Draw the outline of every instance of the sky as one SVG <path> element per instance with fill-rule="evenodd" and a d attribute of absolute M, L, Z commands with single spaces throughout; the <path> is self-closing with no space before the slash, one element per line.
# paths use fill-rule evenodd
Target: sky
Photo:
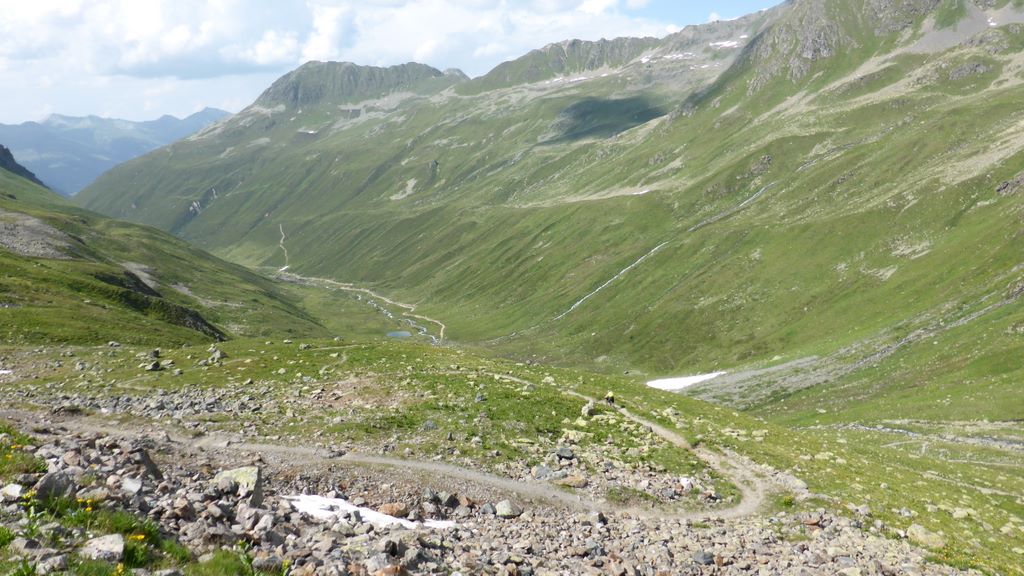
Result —
<path fill-rule="evenodd" d="M 145 121 L 166 114 L 182 117 L 208 106 L 236 112 L 248 105 L 278 77 L 310 60 L 334 60 L 381 66 L 417 61 L 442 69 L 459 68 L 471 76 L 481 76 L 496 65 L 553 42 L 574 38 L 589 40 L 627 36 L 665 36 L 687 25 L 742 16 L 774 5 L 778 0 L 693 1 L 689 0 L 0 0 L 0 124 L 38 121 L 53 113 L 76 116 L 95 115 Z"/>

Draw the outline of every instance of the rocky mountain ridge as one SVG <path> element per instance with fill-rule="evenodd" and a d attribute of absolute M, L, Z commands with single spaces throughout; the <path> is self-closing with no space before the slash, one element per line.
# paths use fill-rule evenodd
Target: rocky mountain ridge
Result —
<path fill-rule="evenodd" d="M 271 109 L 282 104 L 290 109 L 300 109 L 305 106 L 348 104 L 378 98 L 393 92 L 415 91 L 431 84 L 440 85 L 462 81 L 466 77 L 459 70 L 444 72 L 423 64 L 411 63 L 384 68 L 369 66 L 361 66 L 347 62 L 309 62 L 274 82 L 256 101 L 255 106 Z"/>

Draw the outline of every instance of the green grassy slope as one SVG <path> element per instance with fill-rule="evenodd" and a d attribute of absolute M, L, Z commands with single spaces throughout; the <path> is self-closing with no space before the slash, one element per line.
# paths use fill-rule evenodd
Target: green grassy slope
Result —
<path fill-rule="evenodd" d="M 6 238 L 25 233 L 26 223 L 56 238 L 62 259 L 0 248 L 0 333 L 8 345 L 48 343 L 93 343 L 114 340 L 165 346 L 201 342 L 240 335 L 281 334 L 325 334 L 324 328 L 270 282 L 237 265 L 226 263 L 156 229 L 114 221 L 73 206 L 55 194 L 9 173 L 0 170 L 0 225 Z"/>
<path fill-rule="evenodd" d="M 419 306 L 420 312 L 446 321 L 450 337 L 544 360 L 663 374 L 729 369 L 851 350 L 841 360 L 854 365 L 923 326 L 968 320 L 961 331 L 942 332 L 949 340 L 989 330 L 1019 306 L 1008 286 L 1018 281 L 1020 194 L 996 190 L 1024 170 L 1020 109 L 1024 28 L 1014 22 L 992 28 L 968 42 L 930 54 L 907 50 L 942 25 L 935 1 L 898 2 L 795 2 L 733 28 L 711 31 L 690 43 L 692 58 L 670 40 L 621 67 L 462 95 L 459 90 L 392 96 L 340 109 L 330 101 L 296 110 L 249 109 L 223 128 L 119 168 L 82 195 L 90 207 L 171 230 L 234 261 L 366 284 Z M 974 361 L 985 350 L 962 348 L 972 369 L 962 372 L 934 369 L 915 343 L 877 369 L 898 376 L 889 388 L 907 393 L 906 403 L 933 398 L 956 373 L 994 387 L 991 398 L 1009 390 L 996 383 L 1008 374 L 998 362 Z M 837 380 L 855 396 L 881 386 L 860 369 Z M 1005 417 L 1018 407 L 980 400 L 978 416 Z M 1008 301 L 999 310 L 982 313 L 993 299 Z M 736 40 L 733 51 L 711 43 Z"/>

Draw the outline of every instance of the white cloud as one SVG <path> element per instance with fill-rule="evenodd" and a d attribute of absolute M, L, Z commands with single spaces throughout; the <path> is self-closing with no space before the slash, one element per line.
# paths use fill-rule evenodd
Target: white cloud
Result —
<path fill-rule="evenodd" d="M 336 59 L 343 43 L 350 39 L 345 37 L 346 27 L 345 23 L 351 19 L 352 9 L 346 6 L 334 6 L 310 5 L 313 17 L 313 31 L 308 38 L 303 48 L 302 57 L 306 60 L 319 60 L 323 61 Z"/>
<path fill-rule="evenodd" d="M 708 23 L 721 21 L 723 19 L 722 18 L 719 13 L 715 12 L 711 12 L 707 20 Z"/>
<path fill-rule="evenodd" d="M 391 65 L 417 60 L 440 68 L 459 67 L 471 75 L 481 75 L 497 64 L 549 43 L 571 38 L 598 39 L 603 37 L 664 35 L 670 24 L 631 16 L 627 10 L 645 6 L 647 0 L 258 0 L 33 0 L 6 2 L 0 22 L 0 85 L 23 87 L 24 97 L 5 99 L 0 122 L 23 121 L 46 106 L 71 115 L 108 109 L 124 117 L 149 117 L 154 109 L 181 115 L 192 111 L 195 102 L 230 103 L 233 110 L 250 101 L 274 78 L 308 60 L 344 60 L 371 65 Z M 39 77 L 54 78 L 50 86 L 41 86 Z M 142 96 L 156 85 L 159 91 Z M 234 89 L 230 94 L 213 90 Z"/>
<path fill-rule="evenodd" d="M 602 14 L 617 6 L 617 0 L 584 0 L 580 5 L 578 9 L 581 12 L 588 14 Z"/>
<path fill-rule="evenodd" d="M 263 66 L 278 64 L 283 65 L 294 63 L 300 51 L 298 40 L 295 33 L 284 33 L 273 30 L 267 30 L 255 45 L 234 54 L 240 60 Z"/>

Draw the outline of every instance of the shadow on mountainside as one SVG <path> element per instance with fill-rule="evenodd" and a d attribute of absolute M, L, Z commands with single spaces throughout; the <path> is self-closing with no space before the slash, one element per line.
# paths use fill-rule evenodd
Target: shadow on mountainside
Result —
<path fill-rule="evenodd" d="M 642 96 L 634 96 L 628 98 L 614 99 L 586 98 L 567 107 L 559 114 L 554 124 L 552 137 L 543 141 L 545 145 L 559 144 L 594 138 L 609 138 L 625 131 L 663 116 L 668 112 L 650 98 Z"/>

